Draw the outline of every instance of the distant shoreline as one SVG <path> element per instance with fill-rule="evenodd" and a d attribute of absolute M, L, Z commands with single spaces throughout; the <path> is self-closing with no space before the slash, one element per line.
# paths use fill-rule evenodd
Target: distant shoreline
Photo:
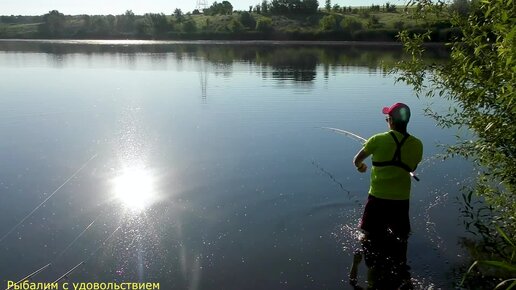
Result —
<path fill-rule="evenodd" d="M 303 45 L 312 46 L 316 46 L 320 45 L 325 46 L 388 46 L 401 47 L 403 43 L 395 41 L 326 41 L 316 40 L 312 41 L 302 40 L 156 40 L 134 39 L 40 39 L 36 38 L 32 39 L 26 39 L 22 38 L 16 39 L 0 38 L 0 42 L 21 42 L 67 44 L 100 45 L 156 45 L 179 44 L 199 44 L 222 45 L 276 45 L 280 46 L 285 45 L 292 45 L 299 46 Z M 445 42 L 430 42 L 425 44 L 425 46 L 444 46 Z"/>

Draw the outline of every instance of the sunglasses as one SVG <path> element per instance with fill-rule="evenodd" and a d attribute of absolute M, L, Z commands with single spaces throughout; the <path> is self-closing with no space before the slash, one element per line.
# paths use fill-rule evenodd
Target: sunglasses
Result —
<path fill-rule="evenodd" d="M 392 119 L 389 117 L 387 117 L 385 118 L 386 122 L 388 122 Z"/>

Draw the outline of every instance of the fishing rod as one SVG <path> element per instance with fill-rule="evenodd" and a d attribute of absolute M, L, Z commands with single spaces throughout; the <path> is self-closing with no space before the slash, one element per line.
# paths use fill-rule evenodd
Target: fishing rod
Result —
<path fill-rule="evenodd" d="M 17 282 L 15 283 L 11 286 L 6 289 L 7 290 L 13 289 L 13 287 L 29 279 L 43 271 L 50 266 L 51 266 L 51 263 L 48 263 L 48 264 L 40 268 L 33 272 L 21 279 Z"/>
<path fill-rule="evenodd" d="M 66 246 L 65 249 L 60 252 L 54 260 L 54 262 L 60 258 L 68 249 L 72 247 L 73 243 L 74 245 L 76 241 L 81 238 L 81 237 L 96 221 L 100 215 L 97 218 L 91 222 L 87 227 Z"/>
<path fill-rule="evenodd" d="M 35 276 L 43 271 L 57 261 L 78 239 L 95 223 L 96 219 L 90 223 L 69 245 L 51 262 L 35 271 L 29 274 L 15 283 L 13 285 L 6 289 L 7 290 L 13 289 L 13 287 Z M 85 262 L 83 260 L 82 262 L 63 275 L 54 282 L 58 282 L 70 274 L 77 268 Z"/>
<path fill-rule="evenodd" d="M 317 163 L 314 161 L 312 161 L 312 164 L 323 173 L 329 177 L 334 183 L 338 184 L 341 189 L 349 195 L 351 193 L 349 190 L 345 189 L 343 184 L 336 179 L 332 174 L 323 168 Z"/>
<path fill-rule="evenodd" d="M 336 128 L 328 127 L 321 127 L 319 128 L 330 130 L 335 132 L 336 133 L 343 135 L 360 142 L 363 144 L 368 140 L 358 135 L 348 131 Z M 409 173 L 416 181 L 420 181 L 419 176 L 418 178 L 414 172 L 409 172 Z"/>
<path fill-rule="evenodd" d="M 72 268 L 57 279 L 52 283 L 56 283 L 59 282 L 63 279 L 68 277 L 68 275 L 69 275 L 77 269 L 77 268 L 85 263 L 85 261 L 81 261 L 81 262 Z"/>
<path fill-rule="evenodd" d="M 50 266 L 51 266 L 51 263 L 50 263 L 28 275 L 12 285 L 8 288 L 5 290 L 10 290 L 17 285 L 33 277 L 41 272 Z M 62 275 L 53 282 L 54 283 L 55 283 L 59 282 L 65 278 L 66 278 L 80 266 L 84 264 L 85 262 L 86 261 L 81 261 L 81 262 Z"/>
<path fill-rule="evenodd" d="M 78 268 L 82 265 L 89 261 L 92 256 L 99 250 L 103 247 L 108 240 L 112 238 L 117 231 L 122 227 L 120 226 L 119 226 L 111 233 L 93 253 L 87 259 L 82 261 L 78 264 L 62 275 L 53 282 L 55 283 L 59 282 L 65 278 L 66 278 Z M 16 282 L 5 290 L 9 290 L 13 289 L 14 286 L 18 285 L 42 272 L 44 270 L 52 265 L 52 263 L 48 263 L 48 264 L 44 266 L 29 274 L 23 278 Z M 89 228 L 93 225 L 92 221 L 86 228 L 79 236 L 80 237 Z M 77 238 L 73 240 L 75 241 L 79 238 Z M 65 250 L 69 248 L 68 246 Z"/>

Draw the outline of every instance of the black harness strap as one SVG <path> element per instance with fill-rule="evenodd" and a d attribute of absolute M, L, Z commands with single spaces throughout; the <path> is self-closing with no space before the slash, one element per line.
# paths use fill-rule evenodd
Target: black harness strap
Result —
<path fill-rule="evenodd" d="M 402 139 L 403 140 L 399 141 L 394 133 L 395 132 L 389 131 L 390 134 L 394 140 L 396 144 L 396 149 L 393 157 L 392 160 L 388 161 L 373 161 L 371 165 L 380 167 L 387 166 L 395 166 L 400 167 L 405 170 L 409 172 L 413 171 L 408 165 L 402 162 L 401 155 L 401 148 L 410 135 L 406 133 Z"/>

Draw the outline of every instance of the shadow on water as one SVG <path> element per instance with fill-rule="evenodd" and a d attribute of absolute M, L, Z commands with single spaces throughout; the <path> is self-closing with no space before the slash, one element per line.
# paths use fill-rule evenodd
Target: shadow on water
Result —
<path fill-rule="evenodd" d="M 349 276 L 349 282 L 355 290 L 360 289 L 364 289 L 358 282 L 358 267 L 363 258 L 367 268 L 367 285 L 366 289 L 413 289 L 410 272 L 410 268 L 407 264 L 407 248 L 408 240 L 399 238 L 391 234 L 372 236 L 371 235 L 362 237 L 361 242 L 361 249 L 357 249 L 354 253 L 353 261 Z"/>

